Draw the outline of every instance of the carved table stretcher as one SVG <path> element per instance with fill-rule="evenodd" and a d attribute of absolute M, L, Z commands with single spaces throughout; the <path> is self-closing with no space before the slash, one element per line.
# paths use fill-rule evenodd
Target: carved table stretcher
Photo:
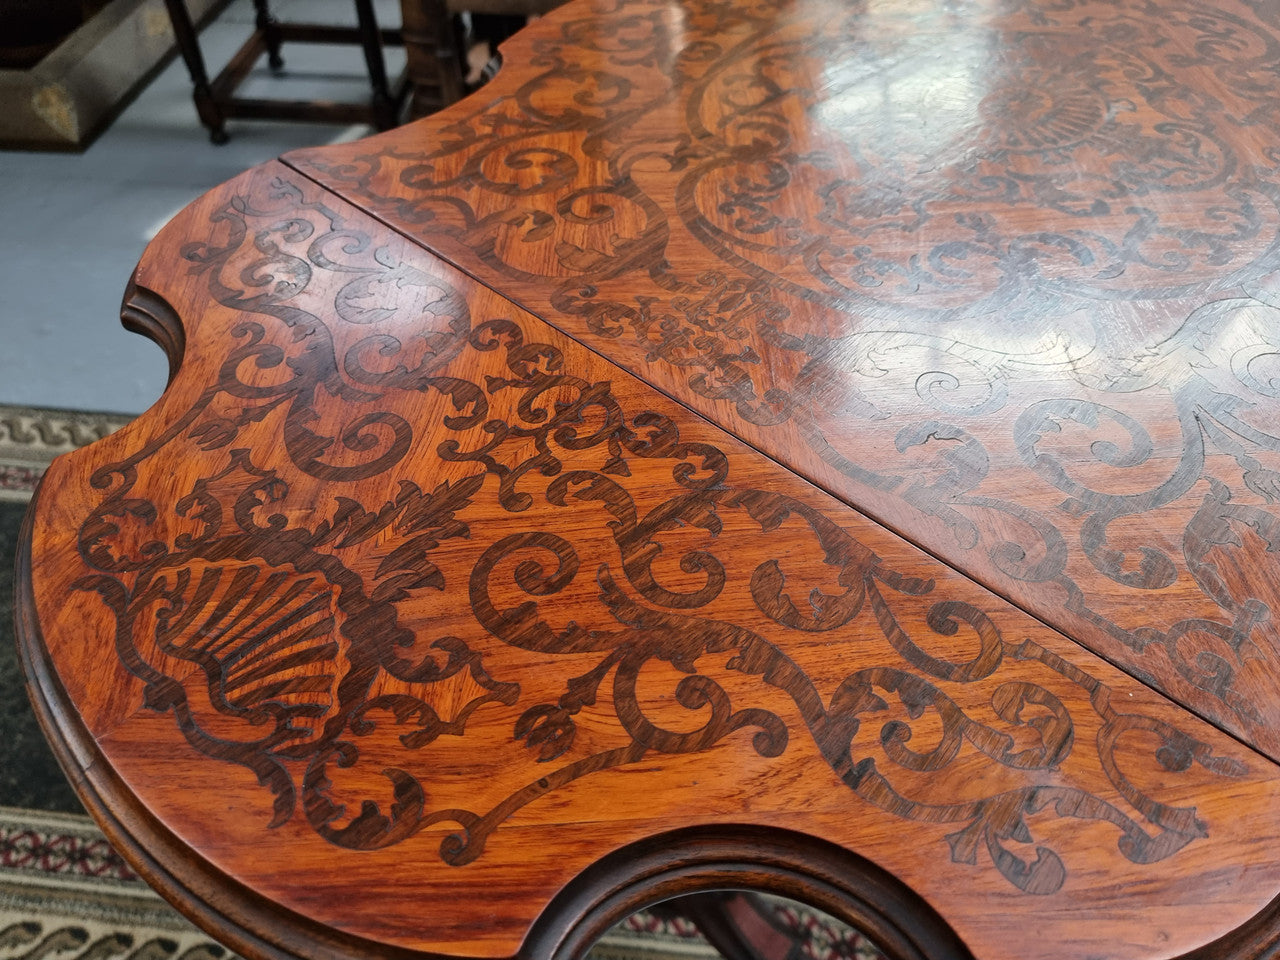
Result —
<path fill-rule="evenodd" d="M 512 39 L 498 80 L 439 115 L 359 143 L 300 152 L 250 171 L 192 204 L 148 247 L 125 298 L 124 321 L 165 345 L 175 373 L 163 398 L 124 431 L 53 464 L 31 509 L 21 557 L 20 638 L 37 710 L 82 796 L 125 855 L 168 898 L 239 952 L 263 958 L 571 957 L 636 906 L 681 892 L 745 885 L 800 897 L 869 929 L 891 956 L 993 960 L 1271 956 L 1280 880 L 1280 106 L 1280 6 L 1267 0 L 795 0 L 575 0 Z"/>

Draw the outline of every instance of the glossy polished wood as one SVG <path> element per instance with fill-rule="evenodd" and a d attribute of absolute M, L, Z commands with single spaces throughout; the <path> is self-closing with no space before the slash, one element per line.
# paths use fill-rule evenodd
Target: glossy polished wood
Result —
<path fill-rule="evenodd" d="M 182 319 L 186 355 L 159 407 L 117 436 L 54 465 L 34 508 L 34 603 L 50 665 L 99 762 L 120 775 L 125 791 L 216 870 L 291 912 L 379 945 L 468 956 L 509 956 L 558 890 L 607 852 L 689 825 L 751 824 L 797 831 L 871 858 L 924 898 L 980 957 L 1143 955 L 1157 947 L 1188 948 L 1246 921 L 1280 889 L 1280 777 L 1273 765 L 814 488 L 278 164 L 254 171 L 198 202 L 164 230 L 137 271 L 132 300 Z M 1015 936 L 1033 926 L 1046 953 Z M 423 903 L 450 905 L 424 924 Z M 1134 942 L 1115 954 L 1117 928 Z"/>
<path fill-rule="evenodd" d="M 159 890 L 253 958 L 578 957 L 603 926 L 639 904 L 686 891 L 753 885 L 804 898 L 874 931 L 894 958 L 1260 958 L 1276 944 L 1280 871 L 1280 723 L 1271 614 L 1277 584 L 1273 422 L 1280 311 L 1270 305 L 1280 224 L 1279 19 L 1270 6 L 1072 2 L 603 4 L 576 0 L 517 36 L 495 83 L 436 117 L 361 143 L 304 152 L 250 171 L 184 210 L 147 249 L 125 301 L 126 322 L 166 345 L 176 376 L 158 405 L 120 434 L 54 463 L 32 509 L 20 601 L 23 652 L 46 729 L 102 824 Z"/>
<path fill-rule="evenodd" d="M 290 163 L 737 435 L 1273 757 L 1280 755 L 1280 575 L 1276 574 L 1280 464 L 1280 172 L 1280 8 L 1271 2 L 867 2 L 576 5 L 510 43 L 504 73 L 465 107 L 378 139 L 289 156 Z"/>

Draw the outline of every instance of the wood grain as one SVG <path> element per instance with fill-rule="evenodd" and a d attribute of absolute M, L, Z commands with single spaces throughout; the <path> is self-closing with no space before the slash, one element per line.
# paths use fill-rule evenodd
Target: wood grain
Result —
<path fill-rule="evenodd" d="M 31 513 L 21 636 L 37 705 L 84 795 L 139 869 L 188 912 L 252 957 L 501 957 L 576 956 L 584 931 L 647 898 L 739 880 L 809 897 L 852 919 L 881 918 L 899 956 L 1012 958 L 1173 957 L 1248 925 L 1280 891 L 1280 770 L 1259 755 L 277 162 L 249 172 L 191 205 L 155 239 L 134 276 L 129 317 L 184 354 L 158 405 L 119 434 L 53 464 Z M 905 906 L 916 901 L 926 922 L 913 942 Z"/>
<path fill-rule="evenodd" d="M 511 40 L 499 79 L 469 100 L 413 125 L 361 143 L 290 154 L 287 162 L 693 409 L 1273 758 L 1280 758 L 1280 582 L 1275 557 L 1280 545 L 1280 367 L 1280 14 L 1266 0 L 974 0 L 959 4 L 817 0 L 747 3 L 578 0 Z"/>

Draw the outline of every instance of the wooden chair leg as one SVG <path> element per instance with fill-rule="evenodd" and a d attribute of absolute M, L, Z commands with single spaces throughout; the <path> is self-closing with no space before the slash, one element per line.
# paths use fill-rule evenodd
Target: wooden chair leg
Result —
<path fill-rule="evenodd" d="M 225 129 L 225 118 L 213 95 L 205 65 L 197 40 L 195 28 L 184 0 L 164 0 L 179 48 L 193 83 L 193 97 L 199 118 L 204 126 L 209 129 L 211 142 L 222 145 L 228 139 Z"/>
<path fill-rule="evenodd" d="M 267 49 L 269 66 L 274 72 L 282 69 L 284 65 L 281 53 L 282 37 L 278 22 L 272 17 L 268 9 L 267 0 L 254 0 L 256 26 L 263 36 Z"/>
<path fill-rule="evenodd" d="M 359 29 L 339 28 L 316 24 L 282 24 L 275 20 L 268 9 L 268 0 L 254 0 L 256 30 L 215 79 L 210 79 L 197 39 L 197 33 L 184 0 L 165 0 L 176 38 L 194 84 L 193 96 L 200 120 L 209 129 L 211 140 L 217 144 L 226 143 L 225 121 L 229 117 L 271 118 L 341 122 L 371 122 L 383 131 L 398 124 L 397 98 L 391 92 L 382 51 L 383 34 L 379 31 L 372 0 L 355 0 Z M 372 87 L 370 106 L 236 97 L 235 90 L 245 80 L 264 51 L 273 70 L 284 67 L 280 49 L 285 38 L 302 42 L 347 44 L 359 38 Z"/>
<path fill-rule="evenodd" d="M 390 94 L 379 30 L 371 0 L 355 0 L 355 4 L 362 47 L 372 86 L 372 103 L 376 127 L 380 130 L 390 129 L 397 124 L 396 105 Z"/>

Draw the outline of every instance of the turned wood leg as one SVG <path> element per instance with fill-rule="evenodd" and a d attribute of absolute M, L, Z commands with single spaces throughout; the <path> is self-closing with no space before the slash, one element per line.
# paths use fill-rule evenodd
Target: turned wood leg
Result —
<path fill-rule="evenodd" d="M 283 69 L 284 63 L 281 53 L 282 36 L 278 22 L 270 14 L 266 0 L 254 0 L 256 28 L 262 35 L 267 49 L 269 66 L 274 72 Z"/>
<path fill-rule="evenodd" d="M 376 17 L 371 0 L 355 0 L 361 44 L 372 86 L 372 103 L 376 125 L 379 130 L 387 130 L 397 124 L 396 105 L 390 93 Z"/>
<path fill-rule="evenodd" d="M 214 99 L 203 58 L 198 43 L 195 28 L 185 4 L 184 0 L 164 0 L 178 46 L 193 83 L 193 97 L 199 118 L 204 126 L 209 129 L 211 142 L 222 145 L 228 138 L 224 128 L 225 118 Z"/>
<path fill-rule="evenodd" d="M 407 71 L 413 90 L 409 117 L 418 118 L 462 98 L 464 73 L 454 20 L 442 0 L 401 0 L 403 40 L 406 52 Z"/>

